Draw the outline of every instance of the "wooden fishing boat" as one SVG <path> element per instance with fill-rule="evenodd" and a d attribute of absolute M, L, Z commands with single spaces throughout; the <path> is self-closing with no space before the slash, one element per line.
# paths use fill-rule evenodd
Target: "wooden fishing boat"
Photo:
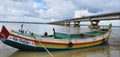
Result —
<path fill-rule="evenodd" d="M 15 31 L 14 30 L 8 31 L 5 26 L 3 26 L 1 31 L 0 34 L 0 38 L 2 42 L 8 45 L 21 50 L 26 50 L 41 51 L 45 49 L 45 48 L 49 50 L 65 50 L 70 49 L 85 48 L 95 46 L 102 44 L 107 42 L 111 33 L 111 26 L 109 26 L 105 28 L 101 28 L 95 31 L 85 32 L 87 33 L 73 34 L 68 34 L 56 32 L 55 31 L 53 36 L 43 36 L 31 33 L 26 33 Z"/>

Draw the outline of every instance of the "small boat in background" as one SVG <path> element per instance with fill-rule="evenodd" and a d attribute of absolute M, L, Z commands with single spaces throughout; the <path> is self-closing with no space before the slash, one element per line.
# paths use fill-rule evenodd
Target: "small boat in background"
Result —
<path fill-rule="evenodd" d="M 49 50 L 65 50 L 72 49 L 85 48 L 95 46 L 106 43 L 108 41 L 109 37 L 111 34 L 111 26 L 109 26 L 105 28 L 101 28 L 96 30 L 97 31 L 92 31 L 84 33 L 74 34 L 68 34 L 57 32 L 56 33 L 54 29 L 53 28 L 54 32 L 53 35 L 47 35 L 47 34 L 46 32 L 44 36 L 42 36 L 37 34 L 31 33 L 26 33 L 19 31 L 20 32 L 16 31 L 13 30 L 9 31 L 8 31 L 5 26 L 3 26 L 1 31 L 0 34 L 0 40 L 7 45 L 8 45 L 21 50 L 39 51 L 45 50 L 43 49 L 45 48 Z"/>

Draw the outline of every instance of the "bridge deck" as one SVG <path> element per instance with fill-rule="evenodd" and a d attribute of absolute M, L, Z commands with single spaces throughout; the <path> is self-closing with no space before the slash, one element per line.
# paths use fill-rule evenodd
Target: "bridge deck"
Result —
<path fill-rule="evenodd" d="M 113 13 L 108 13 L 96 15 L 90 16 L 82 16 L 84 17 L 70 19 L 58 21 L 54 22 L 50 22 L 49 24 L 54 24 L 59 23 L 70 22 L 83 21 L 98 20 L 116 20 L 120 19 L 120 12 L 111 12 Z"/>

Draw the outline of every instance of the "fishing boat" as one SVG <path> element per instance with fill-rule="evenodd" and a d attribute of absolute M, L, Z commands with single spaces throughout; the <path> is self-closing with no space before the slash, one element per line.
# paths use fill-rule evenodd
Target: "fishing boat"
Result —
<path fill-rule="evenodd" d="M 47 35 L 47 34 L 46 32 L 44 36 L 33 33 L 26 33 L 21 30 L 19 31 L 13 31 L 15 30 L 8 31 L 6 27 L 4 26 L 2 26 L 2 29 L 0 33 L 0 37 L 1 41 L 5 44 L 21 50 L 39 51 L 46 50 L 44 49 L 51 50 L 64 50 L 75 49 L 82 48 L 86 48 L 90 47 L 95 46 L 106 43 L 108 41 L 109 37 L 111 34 L 111 25 L 107 26 L 109 27 L 100 28 L 96 30 L 88 32 L 76 34 L 67 34 L 65 33 L 55 32 L 54 28 L 53 31 L 54 31 L 53 35 Z"/>

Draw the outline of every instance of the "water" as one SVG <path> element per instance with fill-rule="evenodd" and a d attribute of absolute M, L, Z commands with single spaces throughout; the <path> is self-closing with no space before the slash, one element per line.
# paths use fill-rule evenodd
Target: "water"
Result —
<path fill-rule="evenodd" d="M 50 51 L 54 56 L 55 57 L 120 57 L 120 34 L 119 36 L 120 32 L 120 27 L 112 27 L 112 34 L 109 40 L 108 44 L 103 45 L 89 48 L 81 49 L 70 50 L 60 51 Z M 38 24 L 24 24 L 24 30 L 33 32 L 34 33 L 41 34 L 41 35 L 45 33 L 43 32 L 48 32 L 48 34 L 53 34 L 53 28 L 55 28 L 55 31 L 66 33 L 83 33 L 91 30 L 86 26 L 81 26 L 80 28 L 76 27 L 67 27 L 54 25 Z M 22 51 L 12 47 L 6 45 L 1 42 L 0 43 L 0 57 L 27 57 L 25 56 L 30 57 L 50 57 L 50 56 L 47 52 L 43 51 L 38 52 L 37 50 L 37 52 L 33 51 Z M 20 26 L 22 25 L 19 23 L 0 23 L 0 31 L 3 24 L 4 25 L 10 30 L 11 29 L 17 30 L 22 28 Z"/>

